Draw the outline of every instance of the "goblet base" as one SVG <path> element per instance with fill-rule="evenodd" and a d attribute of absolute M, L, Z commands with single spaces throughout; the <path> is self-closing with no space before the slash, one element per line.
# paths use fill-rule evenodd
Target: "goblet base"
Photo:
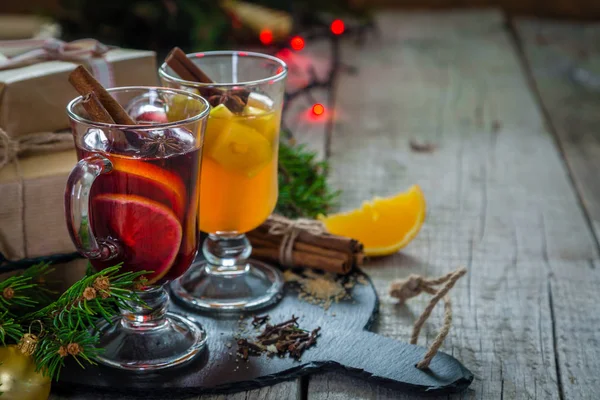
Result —
<path fill-rule="evenodd" d="M 171 282 L 171 289 L 175 299 L 186 305 L 199 310 L 208 312 L 229 313 L 251 311 L 263 308 L 273 304 L 281 299 L 284 282 L 281 272 L 277 269 L 260 261 L 247 260 L 242 268 L 224 268 L 220 270 L 205 261 L 193 264 L 185 275 Z"/>
<path fill-rule="evenodd" d="M 97 359 L 100 363 L 112 367 L 127 370 L 137 371 L 158 370 L 183 364 L 190 361 L 205 348 L 207 336 L 203 328 L 188 319 L 173 313 L 166 313 L 160 324 L 150 327 L 140 327 L 132 328 L 119 317 L 110 323 L 103 321 L 98 327 L 100 334 L 100 341 L 98 346 L 104 350 Z"/>

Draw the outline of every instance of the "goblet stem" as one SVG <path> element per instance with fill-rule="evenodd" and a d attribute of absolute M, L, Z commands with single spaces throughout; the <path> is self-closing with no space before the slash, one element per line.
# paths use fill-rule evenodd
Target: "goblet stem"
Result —
<path fill-rule="evenodd" d="M 110 323 L 103 321 L 97 326 L 100 333 L 99 346 L 104 350 L 98 358 L 101 363 L 116 368 L 139 371 L 161 369 L 188 362 L 204 347 L 206 340 L 206 334 L 203 329 L 192 321 L 180 315 L 167 312 L 169 301 L 169 296 L 166 290 L 161 286 L 147 288 L 137 293 L 141 302 L 126 302 L 121 309 L 121 316 L 116 318 Z"/>
<path fill-rule="evenodd" d="M 245 234 L 226 235 L 210 234 L 203 243 L 203 254 L 207 262 L 206 268 L 207 273 L 224 277 L 237 275 L 247 273 L 250 267 L 247 260 L 252 251 L 252 247 Z"/>
<path fill-rule="evenodd" d="M 162 285 L 155 287 L 149 287 L 136 292 L 141 302 L 126 301 L 120 309 L 122 319 L 121 322 L 124 327 L 131 329 L 136 329 L 143 330 L 163 327 L 167 322 L 166 315 L 169 302 L 169 297 L 168 293 Z"/>
<path fill-rule="evenodd" d="M 171 288 L 176 299 L 187 305 L 204 311 L 225 313 L 232 312 L 242 312 L 264 308 L 278 301 L 281 297 L 284 282 L 282 275 L 277 268 L 255 260 L 249 260 L 252 251 L 252 247 L 245 234 L 211 234 L 204 240 L 202 252 L 204 260 L 194 263 L 187 273 L 172 283 Z"/>

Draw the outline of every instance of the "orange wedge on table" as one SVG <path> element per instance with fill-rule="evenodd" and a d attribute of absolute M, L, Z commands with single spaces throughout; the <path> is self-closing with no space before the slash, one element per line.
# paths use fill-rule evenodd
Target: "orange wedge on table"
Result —
<path fill-rule="evenodd" d="M 367 256 L 377 256 L 393 254 L 407 245 L 418 233 L 425 219 L 426 205 L 424 196 L 419 186 L 415 185 L 406 191 L 387 198 L 374 198 L 370 201 L 365 201 L 360 208 L 342 213 L 332 214 L 326 217 L 320 216 L 319 218 L 330 233 L 356 239 L 364 244 L 364 251 Z"/>

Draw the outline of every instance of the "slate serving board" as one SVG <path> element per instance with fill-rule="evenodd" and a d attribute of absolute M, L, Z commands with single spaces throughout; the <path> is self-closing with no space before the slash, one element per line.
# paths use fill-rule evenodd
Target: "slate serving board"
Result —
<path fill-rule="evenodd" d="M 234 337 L 240 328 L 239 315 L 219 317 L 193 312 L 172 302 L 171 309 L 201 323 L 209 334 L 206 350 L 189 364 L 158 372 L 144 373 L 127 372 L 102 366 L 88 367 L 84 370 L 73 364 L 68 364 L 62 371 L 60 381 L 53 384 L 53 390 L 60 393 L 91 392 L 138 395 L 144 398 L 160 398 L 208 393 L 228 393 L 247 390 L 273 384 L 305 375 L 325 371 L 339 371 L 381 385 L 414 393 L 443 394 L 462 391 L 468 387 L 473 379 L 473 374 L 456 359 L 444 353 L 438 353 L 432 361 L 429 370 L 419 370 L 415 366 L 425 352 L 425 348 L 390 339 L 368 331 L 378 314 L 378 299 L 371 281 L 363 274 L 368 284 L 357 284 L 352 290 L 352 298 L 333 305 L 327 310 L 298 299 L 298 292 L 287 286 L 281 302 L 261 312 L 271 315 L 271 323 L 283 322 L 293 314 L 300 317 L 299 323 L 301 328 L 311 330 L 319 326 L 323 327 L 316 346 L 305 352 L 300 361 L 289 358 L 269 357 L 265 355 L 250 358 L 247 362 L 236 356 L 237 343 Z M 248 329 L 248 337 L 256 334 L 253 329 Z M 247 315 L 244 320 L 249 323 L 251 316 Z"/>

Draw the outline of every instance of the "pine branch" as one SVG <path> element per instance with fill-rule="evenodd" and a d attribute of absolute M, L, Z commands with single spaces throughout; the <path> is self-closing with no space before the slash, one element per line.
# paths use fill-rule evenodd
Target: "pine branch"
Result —
<path fill-rule="evenodd" d="M 52 378 L 58 379 L 66 357 L 72 356 L 81 367 L 85 368 L 85 364 L 92 365 L 96 365 L 95 359 L 102 350 L 96 347 L 99 339 L 99 333 L 91 334 L 87 331 L 74 331 L 66 327 L 54 330 L 52 333 L 41 338 L 33 355 L 38 371 L 42 371 L 46 375 Z"/>
<path fill-rule="evenodd" d="M 54 270 L 49 263 L 40 263 L 28 268 L 22 272 L 22 276 L 31 278 L 30 282 L 35 285 L 23 292 L 23 296 L 30 298 L 35 303 L 35 307 L 41 307 L 50 303 L 56 296 L 57 292 L 48 288 L 48 284 L 53 283 L 48 281 L 46 276 Z M 18 309 L 13 312 L 16 314 L 22 314 L 26 312 L 26 310 Z"/>
<path fill-rule="evenodd" d="M 9 338 L 16 342 L 24 333 L 21 325 L 12 318 L 8 317 L 8 312 L 4 312 L 0 317 L 0 340 L 4 346 L 6 343 L 6 339 Z"/>
<path fill-rule="evenodd" d="M 90 276 L 96 273 L 91 263 L 88 260 L 86 268 L 85 276 Z"/>
<path fill-rule="evenodd" d="M 279 151 L 279 196 L 276 211 L 290 218 L 307 217 L 313 218 L 320 214 L 326 214 L 336 206 L 336 201 L 339 196 L 340 191 L 332 191 L 327 182 L 326 172 L 328 166 L 325 161 L 316 162 L 316 153 L 308 151 L 303 145 L 291 146 L 282 142 Z"/>
<path fill-rule="evenodd" d="M 49 296 L 52 292 L 46 288 L 40 285 L 44 280 L 46 275 L 52 270 L 48 263 L 40 263 L 28 268 L 19 274 L 9 277 L 0 283 L 0 312 L 8 313 L 12 316 L 23 313 L 23 308 L 31 308 L 45 302 L 51 300 Z"/>
<path fill-rule="evenodd" d="M 138 300 L 137 295 L 130 290 L 137 279 L 148 273 L 144 271 L 119 273 L 120 264 L 82 278 L 61 295 L 59 299 L 38 311 L 31 313 L 28 317 L 32 320 L 43 318 L 52 317 L 52 325 L 57 327 L 67 326 L 71 329 L 90 328 L 94 327 L 96 317 L 104 317 L 108 322 L 118 306 L 122 306 L 127 302 Z M 97 278 L 109 278 L 110 286 L 102 289 L 97 283 Z"/>
<path fill-rule="evenodd" d="M 147 271 L 133 272 L 120 272 L 121 264 L 84 277 L 73 285 L 54 302 L 39 310 L 31 313 L 23 317 L 22 322 L 41 320 L 44 330 L 34 355 L 38 370 L 57 380 L 66 357 L 72 356 L 82 367 L 86 364 L 94 364 L 94 359 L 99 353 L 100 349 L 96 348 L 99 339 L 97 333 L 92 333 L 96 327 L 97 320 L 102 317 L 111 324 L 113 318 L 119 314 L 118 307 L 127 307 L 127 303 L 139 303 L 140 301 L 133 289 L 138 280 L 148 273 Z"/>

